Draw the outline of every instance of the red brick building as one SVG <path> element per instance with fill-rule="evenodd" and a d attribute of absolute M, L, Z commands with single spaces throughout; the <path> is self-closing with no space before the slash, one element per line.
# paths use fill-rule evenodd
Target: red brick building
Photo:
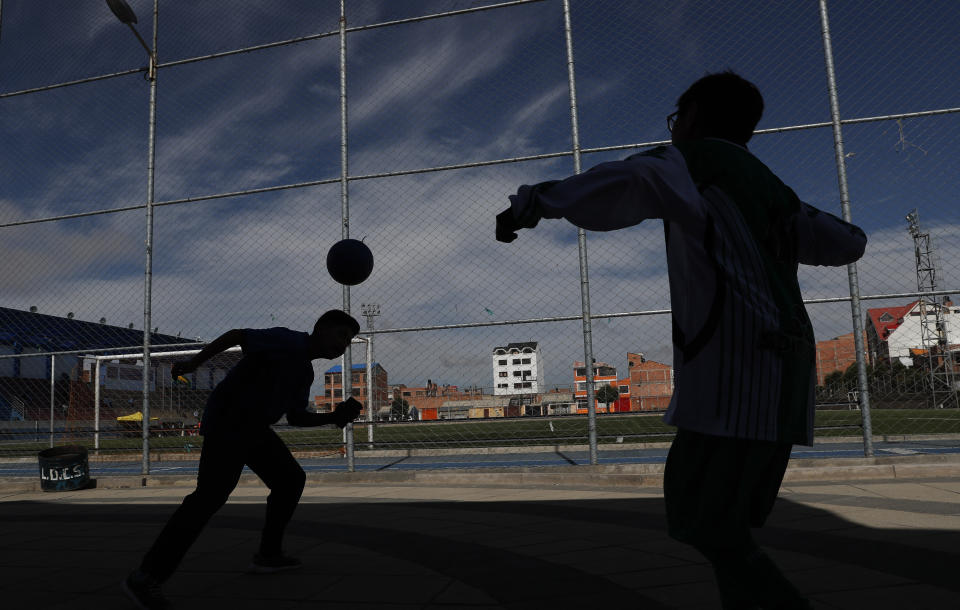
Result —
<path fill-rule="evenodd" d="M 314 396 L 314 403 L 317 410 L 321 412 L 330 412 L 336 404 L 344 400 L 343 391 L 342 369 L 339 364 L 325 371 L 324 376 L 324 396 Z M 387 373 L 379 363 L 373 363 L 372 368 L 373 402 L 375 406 L 374 415 L 384 406 L 389 406 L 388 395 L 388 382 Z M 354 398 L 364 405 L 360 417 L 361 421 L 367 417 L 367 379 L 365 363 L 357 363 L 352 365 L 351 383 L 351 392 Z"/>
<path fill-rule="evenodd" d="M 630 411 L 656 411 L 667 410 L 674 388 L 672 366 L 647 359 L 642 353 L 628 353 L 629 384 L 630 392 Z"/>
<path fill-rule="evenodd" d="M 816 342 L 816 365 L 817 385 L 823 385 L 826 376 L 836 371 L 845 371 L 851 365 L 856 362 L 856 355 L 855 338 L 853 333 L 849 333 L 832 339 Z M 864 343 L 866 352 L 866 336 L 865 332 Z M 869 363 L 869 354 L 865 354 Z"/>

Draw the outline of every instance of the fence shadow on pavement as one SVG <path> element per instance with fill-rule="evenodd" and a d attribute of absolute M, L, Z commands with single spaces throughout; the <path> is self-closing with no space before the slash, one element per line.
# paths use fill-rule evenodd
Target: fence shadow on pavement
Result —
<path fill-rule="evenodd" d="M 179 608 L 308 608 L 322 603 L 324 608 L 719 608 L 711 569 L 698 554 L 666 537 L 662 498 L 519 501 L 401 501 L 325 499 L 305 498 L 287 532 L 287 550 L 303 558 L 305 567 L 296 573 L 268 576 L 247 575 L 244 570 L 258 538 L 264 503 L 229 503 L 211 522 L 165 590 Z M 960 532 L 954 530 L 874 528 L 848 521 L 825 510 L 781 499 L 768 526 L 757 533 L 761 543 L 819 608 L 944 608 L 960 596 L 955 567 L 960 564 Z M 73 501 L 58 495 L 48 502 L 9 501 L 0 503 L 0 597 L 7 608 L 126 608 L 118 583 L 138 561 L 174 507 L 142 497 L 130 505 L 91 496 Z M 896 508 L 921 524 L 924 514 L 950 515 L 956 504 L 901 501 Z"/>

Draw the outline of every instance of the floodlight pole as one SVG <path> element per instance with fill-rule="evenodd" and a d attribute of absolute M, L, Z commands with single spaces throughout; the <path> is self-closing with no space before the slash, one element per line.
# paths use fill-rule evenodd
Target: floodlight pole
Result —
<path fill-rule="evenodd" d="M 142 474 L 145 476 L 149 474 L 150 451 L 149 446 L 150 405 L 150 330 L 152 326 L 152 282 L 154 215 L 153 205 L 154 199 L 156 110 L 157 87 L 156 65 L 158 30 L 158 8 L 159 0 L 154 0 L 153 19 L 153 39 L 152 51 L 147 47 L 150 58 L 148 76 L 150 83 L 147 194 L 146 209 L 145 272 L 144 295 L 143 386 L 143 441 Z M 137 39 L 143 42 L 138 34 Z"/>
<path fill-rule="evenodd" d="M 152 45 L 148 45 L 133 25 L 137 20 L 134 13 L 125 0 L 107 0 L 107 4 L 120 22 L 128 26 L 149 56 L 147 78 L 150 82 L 148 153 L 147 177 L 145 261 L 144 303 L 142 398 L 142 450 L 143 448 L 141 471 L 144 476 L 149 474 L 150 455 L 149 446 L 150 416 L 150 330 L 152 326 L 152 264 L 154 221 L 154 195 L 157 69 L 158 13 L 159 0 L 154 0 Z"/>
<path fill-rule="evenodd" d="M 367 434 L 368 448 L 373 450 L 374 436 L 374 413 L 379 414 L 379 406 L 375 404 L 375 393 L 373 387 L 373 373 L 372 369 L 373 359 L 373 342 L 374 334 L 370 332 L 367 336 L 366 365 L 367 405 Z M 361 313 L 366 319 L 368 331 L 374 331 L 375 325 L 375 317 L 380 316 L 380 308 L 379 304 L 373 303 L 361 303 Z"/>

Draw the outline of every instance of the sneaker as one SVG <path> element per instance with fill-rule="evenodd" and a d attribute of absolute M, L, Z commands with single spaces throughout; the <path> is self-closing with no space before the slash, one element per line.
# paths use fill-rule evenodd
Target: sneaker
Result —
<path fill-rule="evenodd" d="M 147 575 L 135 570 L 129 574 L 122 584 L 122 588 L 125 594 L 142 610 L 159 610 L 169 608 L 171 603 L 162 595 L 160 583 Z"/>
<path fill-rule="evenodd" d="M 258 553 L 253 556 L 251 563 L 248 568 L 248 572 L 253 573 L 268 574 L 298 569 L 302 567 L 302 563 L 298 558 L 287 556 L 282 554 L 274 555 L 263 555 Z"/>

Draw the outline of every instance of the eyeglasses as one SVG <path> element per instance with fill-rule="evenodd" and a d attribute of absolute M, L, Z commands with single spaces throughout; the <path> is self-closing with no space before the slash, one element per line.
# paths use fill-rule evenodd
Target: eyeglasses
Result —
<path fill-rule="evenodd" d="M 666 118 L 668 130 L 672 134 L 679 112 L 680 111 L 675 111 L 667 116 Z"/>

